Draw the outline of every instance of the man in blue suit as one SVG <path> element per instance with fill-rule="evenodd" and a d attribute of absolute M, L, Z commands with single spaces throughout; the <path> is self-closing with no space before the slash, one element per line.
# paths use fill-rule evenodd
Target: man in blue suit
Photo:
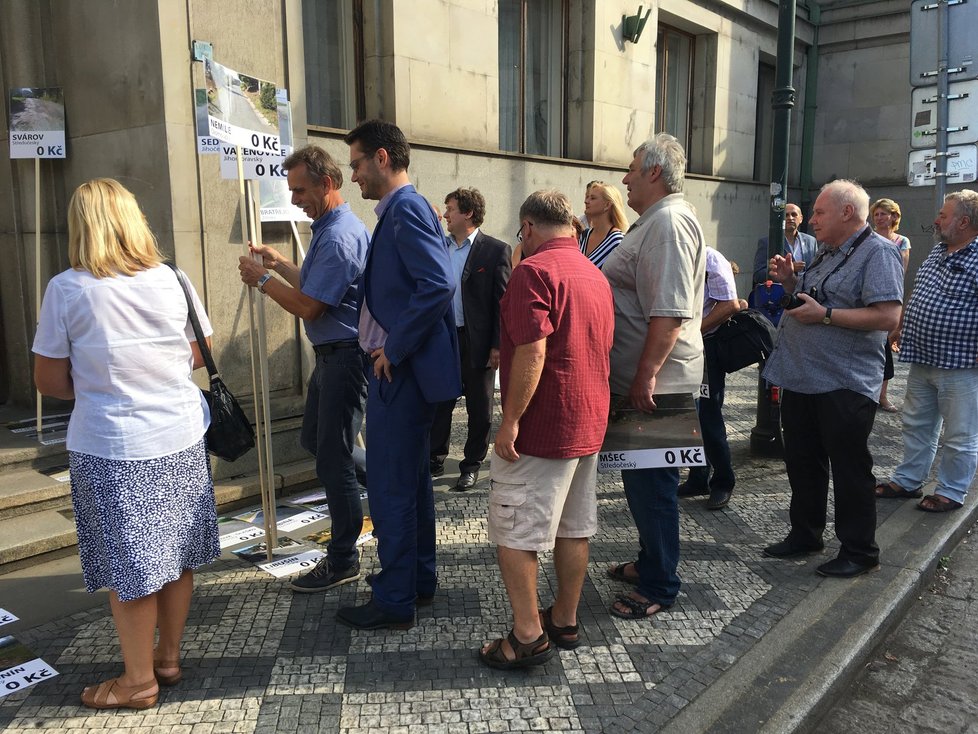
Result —
<path fill-rule="evenodd" d="M 814 261 L 818 245 L 816 239 L 812 236 L 799 231 L 803 218 L 801 210 L 797 205 L 789 203 L 785 208 L 784 235 L 780 250 L 774 254 L 783 256 L 791 251 L 796 273 L 800 272 Z M 753 284 L 763 283 L 768 280 L 770 255 L 768 251 L 769 238 L 765 236 L 758 241 L 754 264 Z"/>
<path fill-rule="evenodd" d="M 380 201 L 375 210 L 378 220 L 371 239 L 364 276 L 364 299 L 360 311 L 359 342 L 373 362 L 368 371 L 367 425 L 367 467 L 370 508 L 382 571 L 366 578 L 373 588 L 373 600 L 362 606 L 341 608 L 336 615 L 339 622 L 358 629 L 407 628 L 413 626 L 416 603 L 430 603 L 436 588 L 435 553 L 435 516 L 429 464 L 429 434 L 437 404 L 461 395 L 457 335 L 451 305 L 455 286 L 451 263 L 439 221 L 430 204 L 411 185 L 408 176 L 410 148 L 401 130 L 391 123 L 374 119 L 360 124 L 344 138 L 350 149 L 351 181 L 359 185 L 363 198 Z"/>

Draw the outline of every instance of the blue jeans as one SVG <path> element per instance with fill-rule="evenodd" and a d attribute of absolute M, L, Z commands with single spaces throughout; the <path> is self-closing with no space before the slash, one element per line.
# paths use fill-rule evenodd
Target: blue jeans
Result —
<path fill-rule="evenodd" d="M 679 518 L 678 499 L 679 471 L 675 468 L 622 470 L 621 474 L 626 498 L 638 532 L 640 549 L 635 565 L 639 575 L 638 593 L 652 602 L 665 606 L 672 606 L 679 591 L 681 582 L 677 572 L 679 557 Z"/>
<path fill-rule="evenodd" d="M 951 500 L 963 503 L 978 466 L 978 368 L 962 369 L 944 369 L 918 364 L 911 364 L 902 412 L 904 453 L 903 461 L 894 472 L 891 481 L 906 490 L 915 490 L 925 483 L 929 475 L 938 447 L 942 424 L 944 428 L 944 453 L 937 475 L 936 493 Z"/>
<path fill-rule="evenodd" d="M 315 457 L 317 476 L 326 493 L 332 525 L 332 533 L 327 552 L 331 565 L 345 570 L 359 561 L 355 543 L 362 530 L 363 513 L 353 454 L 356 437 L 362 425 L 366 395 L 365 363 L 367 358 L 357 346 L 342 346 L 331 353 L 317 352 L 315 368 L 309 381 L 300 444 Z"/>
<path fill-rule="evenodd" d="M 689 486 L 701 490 L 709 488 L 710 492 L 728 492 L 734 489 L 735 479 L 722 409 L 724 400 L 725 386 L 725 374 L 716 355 L 716 348 L 712 339 L 704 339 L 705 357 L 709 398 L 697 398 L 696 403 L 707 462 L 706 466 L 690 468 L 687 480 Z"/>

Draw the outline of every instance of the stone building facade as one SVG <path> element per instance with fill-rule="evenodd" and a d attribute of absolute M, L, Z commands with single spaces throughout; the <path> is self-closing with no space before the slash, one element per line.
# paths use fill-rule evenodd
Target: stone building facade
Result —
<path fill-rule="evenodd" d="M 196 155 L 192 89 L 203 86 L 203 65 L 192 60 L 191 40 L 211 41 L 216 61 L 289 89 L 297 143 L 318 142 L 345 163 L 347 152 L 341 136 L 360 118 L 383 117 L 399 124 L 413 145 L 411 176 L 421 192 L 436 203 L 459 184 L 481 189 L 489 202 L 485 230 L 511 242 L 519 203 L 534 189 L 555 186 L 582 202 L 585 182 L 597 179 L 619 184 L 633 149 L 653 132 L 665 128 L 686 142 L 690 160 L 687 190 L 711 243 L 743 267 L 738 285 L 746 296 L 755 241 L 766 232 L 778 6 L 776 0 L 657 0 L 637 44 L 622 39 L 622 16 L 636 13 L 631 0 L 84 0 L 5 0 L 0 7 L 0 78 L 5 86 L 63 86 L 67 110 L 68 159 L 41 162 L 42 281 L 66 267 L 66 201 L 77 184 L 96 176 L 117 177 L 137 195 L 163 248 L 193 279 L 204 296 L 214 326 L 217 358 L 229 385 L 245 397 L 250 391 L 247 297 L 238 280 L 235 261 L 243 251 L 237 183 L 220 179 L 216 157 Z M 904 204 L 903 231 L 916 242 L 913 264 L 925 254 L 935 207 L 931 190 L 906 188 L 905 173 L 910 134 L 909 15 L 907 0 L 798 0 L 790 177 L 793 201 L 810 202 L 819 185 L 835 177 L 857 177 L 877 196 L 889 196 Z M 0 150 L 0 249 L 5 253 L 6 277 L 0 280 L 0 403 L 28 406 L 33 398 L 29 351 L 34 325 L 34 174 L 32 161 L 10 160 Z M 301 409 L 308 358 L 297 322 L 275 307 L 267 310 L 274 417 L 280 430 L 290 432 Z M 343 192 L 370 228 L 375 221 L 372 206 L 348 183 Z M 294 250 L 288 225 L 265 224 L 265 242 Z M 7 147 L 7 116 L 0 147 Z"/>

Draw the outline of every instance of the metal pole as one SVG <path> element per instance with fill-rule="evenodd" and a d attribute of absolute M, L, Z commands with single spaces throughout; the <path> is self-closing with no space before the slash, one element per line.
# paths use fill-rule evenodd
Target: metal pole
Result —
<path fill-rule="evenodd" d="M 793 60 L 796 6 L 795 0 L 779 0 L 778 45 L 775 88 L 772 97 L 772 106 L 774 119 L 769 222 L 768 253 L 769 258 L 780 252 L 784 228 L 784 212 L 787 201 L 790 119 L 795 100 L 795 90 L 792 85 Z M 750 444 L 752 452 L 780 454 L 782 450 L 781 437 L 777 406 L 772 404 L 771 390 L 759 374 L 758 383 L 756 424 L 751 431 Z"/>
<path fill-rule="evenodd" d="M 35 333 L 38 325 L 42 299 L 41 285 L 41 189 L 40 158 L 35 157 L 35 296 Z M 38 442 L 43 443 L 42 436 L 43 419 L 42 412 L 42 396 L 36 389 L 36 429 Z"/>
<path fill-rule="evenodd" d="M 936 115 L 935 176 L 935 197 L 934 212 L 939 211 L 943 205 L 946 188 L 948 141 L 948 96 L 949 82 L 948 78 L 949 56 L 949 8 L 946 0 L 940 0 L 937 4 L 938 20 L 938 61 Z"/>

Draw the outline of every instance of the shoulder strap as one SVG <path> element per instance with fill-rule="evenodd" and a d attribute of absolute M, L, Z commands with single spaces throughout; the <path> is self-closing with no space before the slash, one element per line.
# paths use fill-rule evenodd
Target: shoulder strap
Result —
<path fill-rule="evenodd" d="M 173 271 L 184 293 L 188 308 L 188 317 L 195 335 L 198 347 L 202 355 L 210 378 L 213 378 L 219 375 L 217 368 L 205 338 L 187 285 L 182 274 L 173 263 L 164 260 L 164 264 Z"/>

